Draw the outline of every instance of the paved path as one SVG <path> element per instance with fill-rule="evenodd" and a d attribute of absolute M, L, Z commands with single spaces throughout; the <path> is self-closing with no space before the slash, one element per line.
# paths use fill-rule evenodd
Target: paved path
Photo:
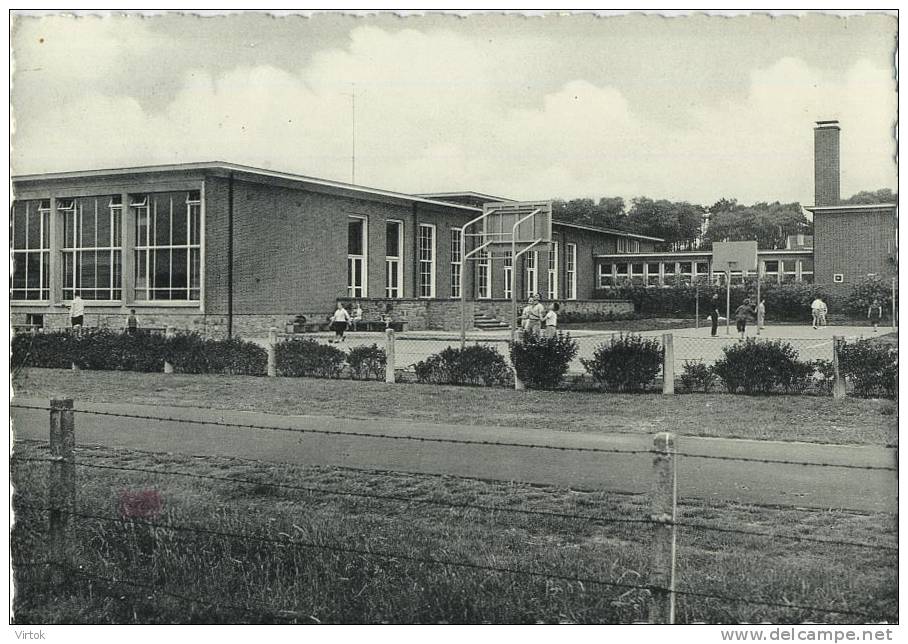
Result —
<path fill-rule="evenodd" d="M 180 407 L 80 403 L 76 405 L 76 445 L 98 445 L 194 455 L 213 455 L 299 464 L 333 465 L 354 468 L 445 474 L 589 489 L 642 493 L 649 489 L 652 455 L 621 454 L 482 445 L 470 445 L 336 435 L 310 434 L 179 422 L 187 420 L 350 432 L 379 433 L 401 436 L 627 450 L 649 450 L 653 437 L 641 434 L 595 434 L 519 428 L 440 425 L 393 420 L 352 420 L 313 416 L 293 416 Z M 895 472 L 797 465 L 757 463 L 680 457 L 678 466 L 679 498 L 692 497 L 752 503 L 866 511 L 897 512 L 897 482 Z M 872 466 L 895 466 L 897 453 L 891 448 L 686 437 L 679 437 L 678 451 L 694 454 Z M 16 439 L 48 440 L 48 411 L 13 408 L 11 412 Z M 147 420 L 82 413 L 78 410 L 169 417 L 172 421 Z M 47 407 L 48 400 L 16 398 L 13 404 Z"/>

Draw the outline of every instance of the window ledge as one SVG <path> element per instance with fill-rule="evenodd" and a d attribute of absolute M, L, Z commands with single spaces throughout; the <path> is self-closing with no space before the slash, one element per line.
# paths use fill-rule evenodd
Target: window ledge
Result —
<path fill-rule="evenodd" d="M 202 305 L 200 301 L 188 302 L 162 301 L 135 301 L 128 304 L 127 307 L 144 308 L 160 307 L 173 308 L 186 308 L 201 309 Z"/>
<path fill-rule="evenodd" d="M 10 306 L 50 306 L 51 302 L 48 300 L 16 300 L 10 299 Z"/>

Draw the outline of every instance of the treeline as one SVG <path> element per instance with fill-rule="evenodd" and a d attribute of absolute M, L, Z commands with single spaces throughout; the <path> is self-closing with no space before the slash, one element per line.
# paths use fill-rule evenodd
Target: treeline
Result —
<path fill-rule="evenodd" d="M 741 204 L 735 199 L 723 198 L 710 206 L 641 197 L 632 199 L 629 207 L 622 197 L 603 197 L 597 200 L 587 198 L 567 200 L 557 199 L 553 201 L 553 215 L 556 220 L 621 230 L 665 239 L 662 250 L 710 249 L 714 241 L 726 241 L 757 240 L 760 249 L 784 249 L 788 235 L 813 234 L 813 225 L 799 203 L 761 202 L 750 205 Z M 895 203 L 898 197 L 887 188 L 875 191 L 862 191 L 841 202 L 853 204 Z"/>

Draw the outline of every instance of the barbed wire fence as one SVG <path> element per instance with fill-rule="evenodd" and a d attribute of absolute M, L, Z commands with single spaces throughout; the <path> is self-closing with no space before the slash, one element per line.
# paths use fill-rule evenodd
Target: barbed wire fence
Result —
<path fill-rule="evenodd" d="M 141 526 L 178 535 L 200 535 L 226 541 L 253 541 L 265 547 L 343 553 L 389 562 L 405 561 L 420 566 L 451 568 L 636 591 L 648 598 L 650 623 L 674 623 L 676 598 L 682 597 L 797 611 L 815 617 L 834 614 L 873 620 L 885 619 L 885 615 L 853 610 L 845 606 L 817 605 L 708 592 L 682 587 L 676 573 L 678 533 L 689 530 L 701 533 L 730 534 L 771 541 L 780 540 L 897 553 L 896 544 L 819 537 L 776 530 L 767 531 L 679 519 L 677 497 L 677 463 L 679 459 L 705 459 L 757 464 L 782 464 L 799 467 L 895 472 L 897 467 L 700 454 L 678 451 L 673 434 L 657 433 L 651 449 L 625 449 L 481 440 L 296 428 L 94 410 L 78 410 L 82 414 L 165 422 L 212 425 L 239 431 L 268 431 L 379 439 L 407 443 L 437 443 L 456 446 L 505 447 L 532 450 L 599 453 L 605 455 L 652 456 L 650 514 L 639 516 L 556 511 L 357 490 L 353 491 L 327 487 L 123 464 L 92 462 L 92 454 L 80 453 L 76 459 L 75 413 L 72 400 L 52 400 L 49 407 L 13 404 L 14 408 L 49 411 L 50 423 L 49 458 L 12 455 L 11 462 L 47 466 L 45 501 L 37 503 L 16 499 L 19 522 L 27 512 L 48 518 L 48 558 L 41 561 L 13 559 L 14 568 L 47 570 L 57 586 L 80 579 L 119 588 L 147 591 L 189 603 L 255 614 L 261 619 L 276 621 L 308 620 L 309 616 L 258 602 L 227 603 L 217 597 L 192 595 L 148 579 L 135 579 L 101 570 L 87 570 L 71 557 L 74 522 L 97 522 L 126 526 Z M 552 570 L 541 570 L 497 563 L 411 553 L 367 544 L 359 546 L 323 538 L 304 539 L 284 534 L 249 534 L 180 522 L 166 516 L 161 520 L 80 510 L 76 492 L 77 471 L 134 473 L 220 485 L 261 487 L 328 498 L 368 499 L 388 503 L 431 506 L 452 511 L 464 511 L 572 521 L 595 525 L 616 525 L 650 532 L 651 570 L 644 584 Z"/>

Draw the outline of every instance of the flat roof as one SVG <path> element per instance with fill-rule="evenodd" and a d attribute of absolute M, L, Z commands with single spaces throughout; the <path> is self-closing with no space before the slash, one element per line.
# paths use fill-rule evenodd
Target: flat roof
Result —
<path fill-rule="evenodd" d="M 562 226 L 610 234 L 621 236 L 632 237 L 645 240 L 660 242 L 666 241 L 661 238 L 643 235 L 620 230 L 601 227 L 583 224 L 578 224 L 561 220 L 553 219 L 553 225 L 557 225 Z"/>
<path fill-rule="evenodd" d="M 898 205 L 894 203 L 882 203 L 878 204 L 841 204 L 825 206 L 805 206 L 804 208 L 810 212 L 821 211 L 850 210 L 860 210 L 879 209 L 890 208 L 895 209 Z"/>
<path fill-rule="evenodd" d="M 293 181 L 313 186 L 336 189 L 358 194 L 363 194 L 464 210 L 472 212 L 481 212 L 481 209 L 466 205 L 454 203 L 403 193 L 301 175 L 270 170 L 228 162 L 212 161 L 210 162 L 192 162 L 186 163 L 75 171 L 22 175 L 13 175 L 12 182 L 56 180 L 124 175 L 142 173 L 159 173 L 198 170 L 219 170 L 240 172 L 265 177 Z"/>
<path fill-rule="evenodd" d="M 506 202 L 515 201 L 515 200 L 472 191 L 453 191 L 449 192 L 425 193 L 414 193 L 418 196 L 427 198 L 442 199 L 446 197 L 473 197 L 485 199 L 491 202 Z"/>
<path fill-rule="evenodd" d="M 702 251 L 679 251 L 675 252 L 665 251 L 656 251 L 640 253 L 610 253 L 596 254 L 595 257 L 602 259 L 613 259 L 628 258 L 639 259 L 659 256 L 664 258 L 675 257 L 687 258 L 700 257 L 709 257 L 713 254 L 712 250 L 704 250 Z M 813 247 L 807 247 L 800 249 L 758 249 L 757 255 L 788 255 L 809 254 L 813 254 Z"/>

